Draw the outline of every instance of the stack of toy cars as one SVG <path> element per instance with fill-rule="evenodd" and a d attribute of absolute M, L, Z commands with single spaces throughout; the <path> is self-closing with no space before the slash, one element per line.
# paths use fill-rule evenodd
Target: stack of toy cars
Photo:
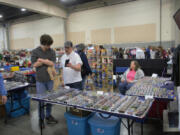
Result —
<path fill-rule="evenodd" d="M 168 98 L 172 95 L 169 95 L 169 91 L 171 91 L 166 89 L 167 88 L 161 88 L 164 84 L 165 86 L 165 82 L 169 80 L 166 78 L 155 78 L 149 77 L 145 77 L 142 79 L 138 80 L 138 82 L 137 82 L 128 90 L 126 94 L 128 95 L 143 96 L 151 96 L 157 98 Z"/>
<path fill-rule="evenodd" d="M 153 99 L 143 99 L 139 97 L 133 96 L 123 96 L 117 93 L 105 93 L 101 91 L 100 93 L 95 91 L 88 91 L 84 92 L 71 89 L 60 88 L 58 91 L 50 92 L 44 95 L 34 95 L 33 98 L 36 99 L 63 105 L 68 105 L 81 108 L 85 110 L 94 111 L 99 111 L 111 113 L 116 114 L 123 114 L 138 117 L 144 117 L 151 106 L 153 101 Z"/>

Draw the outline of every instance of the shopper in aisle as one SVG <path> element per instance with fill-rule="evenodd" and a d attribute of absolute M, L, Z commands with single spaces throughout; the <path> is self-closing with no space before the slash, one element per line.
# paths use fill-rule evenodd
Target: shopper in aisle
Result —
<path fill-rule="evenodd" d="M 82 82 L 82 91 L 84 89 L 85 85 L 86 78 L 87 76 L 92 74 L 92 72 L 89 64 L 88 61 L 87 57 L 85 53 L 85 45 L 84 44 L 80 44 L 75 48 L 77 48 L 77 52 L 79 55 L 81 59 L 83 64 L 81 68 L 81 72 Z"/>
<path fill-rule="evenodd" d="M 38 47 L 32 51 L 32 54 L 31 59 L 33 67 L 36 68 L 36 84 L 37 94 L 42 94 L 48 91 L 52 90 L 53 86 L 53 81 L 51 80 L 47 70 L 49 66 L 54 66 L 55 60 L 56 62 L 56 57 L 55 52 L 52 48 L 51 50 L 51 45 L 53 44 L 53 40 L 51 36 L 45 34 L 41 36 L 40 39 L 41 46 Z M 51 104 L 47 104 L 46 109 L 46 119 L 48 124 L 54 124 L 58 122 L 51 114 L 52 106 Z M 41 115 L 39 112 L 39 119 L 40 117 L 43 121 L 42 122 L 43 129 L 44 127 L 44 119 L 45 117 L 44 110 L 42 110 Z M 39 106 L 40 109 L 40 105 L 44 105 L 42 102 Z"/>
<path fill-rule="evenodd" d="M 66 41 L 64 44 L 65 49 L 65 53 L 61 58 L 62 75 L 63 77 L 63 85 L 69 86 L 71 88 L 76 88 L 74 89 L 82 90 L 82 82 L 81 71 L 82 61 L 79 55 L 75 52 L 74 53 L 73 46 L 73 45 L 71 41 Z"/>
<path fill-rule="evenodd" d="M 0 75 L 0 96 L 2 96 L 1 100 L 2 98 L 2 102 L 4 105 L 7 101 L 7 95 L 6 97 L 7 93 L 7 92 L 4 86 L 3 77 L 1 73 Z"/>
<path fill-rule="evenodd" d="M 130 68 L 128 69 L 127 70 L 123 75 L 121 79 L 121 81 L 119 85 L 119 90 L 121 94 L 125 95 L 126 91 L 131 88 L 136 81 L 144 77 L 144 73 L 140 68 L 139 63 L 136 61 L 132 61 L 130 65 Z"/>

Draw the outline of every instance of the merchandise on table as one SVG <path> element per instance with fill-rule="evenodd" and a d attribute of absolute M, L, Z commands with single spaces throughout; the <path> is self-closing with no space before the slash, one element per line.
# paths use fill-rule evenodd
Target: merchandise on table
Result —
<path fill-rule="evenodd" d="M 117 93 L 105 93 L 101 95 L 94 91 L 86 91 L 86 92 L 74 90 L 75 89 L 69 89 L 61 88 L 57 91 L 53 92 L 48 92 L 47 94 L 41 95 L 34 95 L 33 98 L 53 103 L 58 104 L 58 103 L 64 105 L 75 106 L 75 107 L 94 111 L 97 110 L 105 112 L 113 113 L 118 114 L 124 114 L 137 117 L 143 117 L 147 113 L 148 109 L 152 105 L 153 99 L 151 99 L 145 100 L 139 97 L 133 96 L 123 96 Z"/>
<path fill-rule="evenodd" d="M 174 96 L 169 94 L 169 93 L 173 93 L 168 91 L 172 91 L 173 90 L 168 90 L 165 88 L 160 88 L 165 85 L 165 81 L 166 82 L 170 79 L 166 78 L 157 78 L 145 77 L 142 79 L 138 80 L 138 82 L 137 82 L 128 90 L 126 94 L 128 95 L 143 96 L 151 96 L 157 98 L 168 98 Z"/>
<path fill-rule="evenodd" d="M 8 91 L 12 89 L 15 89 L 19 87 L 26 86 L 27 84 L 20 82 L 10 81 L 8 81 L 4 83 L 5 85 L 5 89 Z"/>

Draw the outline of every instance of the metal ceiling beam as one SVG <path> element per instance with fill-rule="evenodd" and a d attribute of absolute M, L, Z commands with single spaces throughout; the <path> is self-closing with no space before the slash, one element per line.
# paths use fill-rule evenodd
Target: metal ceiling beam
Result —
<path fill-rule="evenodd" d="M 67 18 L 67 12 L 63 9 L 59 7 L 61 6 L 58 6 L 47 0 L 46 1 L 40 0 L 0 0 L 0 3 L 7 5 L 16 7 L 21 8 L 25 8 L 31 11 L 36 12 L 42 14 L 53 16 L 64 18 Z"/>
<path fill-rule="evenodd" d="M 87 2 L 87 3 L 74 6 L 72 6 L 67 9 L 69 13 L 77 12 L 80 11 L 92 9 L 102 7 L 109 6 L 117 4 L 121 4 L 134 1 L 138 1 L 136 0 L 98 0 L 91 2 Z"/>

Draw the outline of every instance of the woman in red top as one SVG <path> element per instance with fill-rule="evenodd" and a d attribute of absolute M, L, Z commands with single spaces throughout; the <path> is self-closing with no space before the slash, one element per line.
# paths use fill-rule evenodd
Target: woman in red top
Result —
<path fill-rule="evenodd" d="M 123 75 L 121 79 L 121 81 L 119 85 L 119 90 L 121 94 L 125 95 L 126 91 L 131 88 L 136 81 L 144 77 L 144 73 L 140 68 L 139 63 L 136 61 L 132 61 L 130 65 L 130 68 L 128 69 L 127 70 Z"/>

